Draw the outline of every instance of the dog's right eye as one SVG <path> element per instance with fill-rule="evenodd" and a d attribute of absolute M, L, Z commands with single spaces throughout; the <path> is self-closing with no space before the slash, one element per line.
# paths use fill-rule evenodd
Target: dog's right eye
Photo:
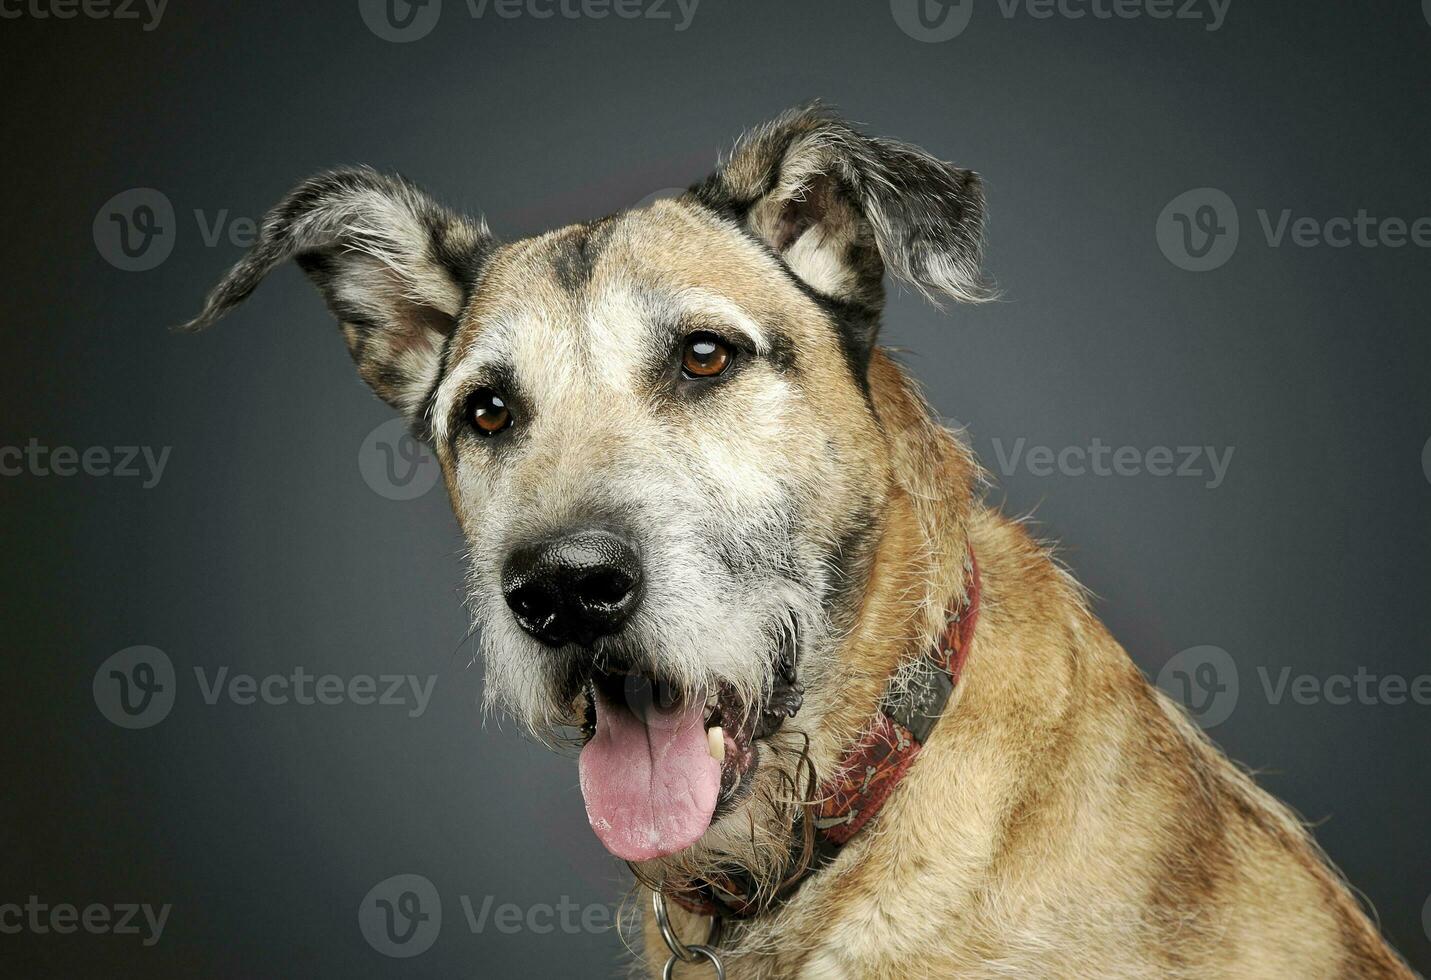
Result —
<path fill-rule="evenodd" d="M 512 414 L 505 400 L 499 392 L 488 388 L 482 388 L 474 392 L 468 401 L 468 415 L 475 432 L 482 437 L 494 436 L 512 425 Z"/>
<path fill-rule="evenodd" d="M 733 359 L 733 352 L 727 344 L 714 334 L 702 331 L 692 334 L 685 339 L 682 354 L 682 372 L 689 379 L 699 379 L 712 378 L 724 373 Z"/>

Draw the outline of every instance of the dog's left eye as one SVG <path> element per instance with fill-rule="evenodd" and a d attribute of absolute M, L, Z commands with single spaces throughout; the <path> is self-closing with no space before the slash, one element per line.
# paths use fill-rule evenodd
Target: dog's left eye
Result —
<path fill-rule="evenodd" d="M 469 400 L 469 416 L 475 431 L 482 436 L 494 436 L 512 424 L 512 414 L 505 400 L 500 393 L 484 387 L 475 392 Z"/>
<path fill-rule="evenodd" d="M 722 374 L 734 359 L 734 351 L 719 338 L 712 333 L 701 332 L 692 334 L 685 339 L 682 357 L 682 373 L 688 378 L 711 378 Z"/>

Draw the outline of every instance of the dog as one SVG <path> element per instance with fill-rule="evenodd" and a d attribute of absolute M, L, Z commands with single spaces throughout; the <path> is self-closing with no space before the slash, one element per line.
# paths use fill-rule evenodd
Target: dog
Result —
<path fill-rule="evenodd" d="M 1084 977 L 1411 977 L 1297 818 L 1222 755 L 1171 700 L 1151 686 L 1091 612 L 1080 587 L 1022 525 L 983 502 L 983 472 L 961 439 L 939 425 L 908 374 L 877 344 L 887 275 L 939 301 L 982 302 L 995 294 L 980 268 L 985 206 L 979 177 L 903 142 L 871 138 L 819 104 L 797 108 L 745 134 L 712 174 L 678 198 L 500 245 L 483 222 L 451 213 L 403 178 L 352 168 L 310 178 L 265 216 L 257 242 L 212 291 L 188 330 L 206 327 L 240 304 L 273 268 L 293 258 L 324 295 L 362 377 L 434 451 L 470 551 L 469 598 L 484 661 L 486 701 L 553 746 L 580 743 L 580 783 L 589 820 L 601 843 L 634 869 L 643 906 L 638 974 L 743 978 Z"/>

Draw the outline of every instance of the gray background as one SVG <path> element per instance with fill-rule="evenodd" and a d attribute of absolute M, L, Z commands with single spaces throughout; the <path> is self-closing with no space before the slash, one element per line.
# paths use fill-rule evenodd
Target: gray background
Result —
<path fill-rule="evenodd" d="M 1422 970 L 1429 964 L 1428 705 L 1270 703 L 1256 671 L 1415 677 L 1429 671 L 1428 249 L 1268 247 L 1255 214 L 1427 216 L 1431 26 L 1420 2 L 1235 1 L 1219 32 L 1198 21 L 1005 18 L 984 0 L 959 38 L 928 44 L 902 32 L 887 3 L 702 1 L 686 31 L 661 20 L 472 17 L 454 0 L 426 38 L 396 45 L 368 30 L 355 2 L 259 5 L 174 1 L 154 31 L 133 20 L 3 19 L 3 331 L 0 335 L 0 444 L 173 447 L 163 479 L 0 477 L 0 538 L 4 543 L 0 901 L 173 903 L 164 936 L 0 934 L 0 971 L 9 975 L 406 976 L 607 975 L 622 949 L 614 932 L 469 929 L 459 902 L 612 904 L 625 879 L 586 828 L 573 761 L 527 743 L 476 707 L 481 687 L 459 598 L 462 545 L 441 488 L 405 501 L 373 491 L 360 470 L 360 446 L 390 414 L 358 381 L 321 301 L 295 268 L 279 271 L 231 321 L 198 339 L 169 336 L 240 249 L 205 243 L 193 213 L 255 217 L 310 171 L 356 161 L 403 171 L 451 204 L 482 213 L 508 239 L 604 213 L 700 177 L 741 129 L 805 98 L 824 97 L 876 132 L 906 138 L 987 175 L 990 269 L 1007 293 L 1003 303 L 940 315 L 903 290 L 891 299 L 884 341 L 901 346 L 939 412 L 966 425 L 1008 511 L 1030 513 L 1097 597 L 1096 609 L 1151 678 L 1183 650 L 1212 645 L 1230 653 L 1240 692 L 1212 736 L 1318 827 L 1318 840 L 1375 905 L 1393 942 Z M 287 675 L 300 665 L 311 673 L 437 675 L 429 708 L 204 703 L 193 669 Z M 1225 480 L 999 472 L 999 445 L 1087 446 L 1095 436 L 1111 446 L 1235 448 Z M 96 670 L 112 653 L 139 643 L 163 649 L 178 671 L 174 710 L 155 727 L 128 731 L 106 721 L 91 692 Z M 1241 212 L 1241 247 L 1219 270 L 1194 275 L 1164 258 L 1154 228 L 1169 201 L 1201 186 L 1224 190 Z M 388 959 L 364 942 L 357 912 L 370 888 L 394 874 L 426 875 L 443 899 L 439 939 L 416 959 Z M 158 189 L 175 209 L 168 260 L 142 273 L 115 268 L 91 231 L 109 198 L 135 187 Z"/>

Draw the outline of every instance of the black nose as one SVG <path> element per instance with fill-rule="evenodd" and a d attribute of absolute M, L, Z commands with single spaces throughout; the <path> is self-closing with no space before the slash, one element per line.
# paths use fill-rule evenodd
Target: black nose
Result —
<path fill-rule="evenodd" d="M 545 644 L 556 646 L 571 642 L 589 646 L 595 639 L 617 632 L 637 605 L 641 594 L 641 569 L 635 552 L 622 538 L 602 530 L 587 530 L 521 547 L 510 555 L 503 569 L 502 584 L 505 598 L 521 627 Z"/>

